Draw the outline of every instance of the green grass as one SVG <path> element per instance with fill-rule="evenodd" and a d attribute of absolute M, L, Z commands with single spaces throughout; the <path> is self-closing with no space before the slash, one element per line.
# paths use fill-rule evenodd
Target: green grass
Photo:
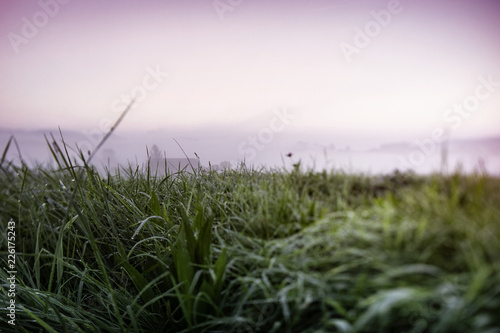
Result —
<path fill-rule="evenodd" d="M 123 168 L 116 175 L 103 177 L 92 168 L 75 166 L 64 152 L 53 152 L 57 166 L 29 168 L 8 163 L 3 155 L 0 167 L 0 229 L 1 328 L 3 332 L 461 332 L 500 332 L 500 179 L 483 174 L 418 176 L 410 173 L 395 173 L 381 177 L 345 174 L 338 171 L 318 173 L 297 170 L 258 170 L 243 168 L 238 170 L 183 172 L 154 177 L 146 170 Z M 16 326 L 8 325 L 7 225 L 11 220 L 16 222 Z"/>

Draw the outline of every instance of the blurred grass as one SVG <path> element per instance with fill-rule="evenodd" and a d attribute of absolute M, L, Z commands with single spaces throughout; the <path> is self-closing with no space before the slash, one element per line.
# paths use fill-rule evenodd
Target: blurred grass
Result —
<path fill-rule="evenodd" d="M 353 175 L 335 171 L 318 173 L 296 170 L 258 170 L 241 167 L 237 170 L 182 172 L 155 177 L 150 172 L 129 166 L 121 168 L 113 175 L 102 176 L 85 163 L 81 168 L 70 160 L 66 151 L 52 150 L 56 166 L 30 168 L 7 162 L 4 154 L 0 163 L 1 303 L 2 331 L 7 332 L 431 332 L 500 332 L 500 180 L 485 174 L 462 174 L 421 176 L 397 172 L 384 176 Z M 7 223 L 16 221 L 17 314 L 15 327 L 5 323 L 8 302 L 7 263 Z"/>

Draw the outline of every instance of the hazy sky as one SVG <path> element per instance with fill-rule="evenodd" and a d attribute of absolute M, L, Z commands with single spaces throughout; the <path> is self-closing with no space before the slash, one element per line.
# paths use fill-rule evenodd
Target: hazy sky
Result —
<path fill-rule="evenodd" d="M 268 125 L 275 109 L 285 109 L 294 114 L 285 130 L 304 133 L 344 131 L 360 137 L 391 136 L 396 140 L 414 135 L 427 135 L 433 128 L 452 126 L 456 137 L 489 136 L 500 134 L 500 2 L 495 0 L 401 1 L 368 1 L 304 0 L 286 1 L 222 0 L 218 1 L 116 0 L 99 1 L 67 0 L 0 0 L 0 128 L 40 129 L 60 127 L 69 130 L 103 130 L 118 117 L 131 92 L 140 100 L 121 125 L 120 130 L 151 130 L 213 127 L 221 130 L 237 131 L 253 124 Z M 458 113 L 457 104 L 473 110 Z"/>

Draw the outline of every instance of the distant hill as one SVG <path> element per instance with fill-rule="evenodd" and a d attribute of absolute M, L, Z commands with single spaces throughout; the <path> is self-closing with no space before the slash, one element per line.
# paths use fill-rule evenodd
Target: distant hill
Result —
<path fill-rule="evenodd" d="M 122 132 L 118 129 L 95 156 L 92 162 L 96 167 L 112 169 L 119 165 L 146 165 L 148 153 L 151 157 L 151 147 L 157 146 L 156 160 L 150 164 L 159 173 L 164 172 L 166 168 L 174 172 L 180 169 L 191 170 L 190 162 L 193 167 L 202 167 L 223 168 L 221 162 L 234 165 L 246 158 L 240 154 L 238 147 L 243 143 L 249 144 L 249 138 L 256 135 L 252 130 L 242 129 L 239 133 L 234 129 L 227 131 L 207 128 L 162 130 L 127 133 Z M 371 172 L 390 172 L 399 167 L 401 157 L 407 159 L 420 148 L 414 142 L 404 141 L 381 143 L 369 138 L 361 145 L 355 138 L 334 133 L 330 136 L 319 133 L 317 137 L 310 133 L 284 132 L 279 134 L 267 145 L 255 150 L 256 158 L 250 162 L 261 165 L 282 167 L 301 160 L 304 167 L 313 164 L 315 169 L 330 168 Z M 485 161 L 488 169 L 496 173 L 500 172 L 500 159 L 497 155 L 500 150 L 500 137 L 484 137 L 486 138 L 452 139 L 447 147 L 451 168 L 462 162 L 468 170 L 474 170 L 480 161 Z M 59 130 L 35 130 L 31 131 L 0 129 L 0 149 L 3 151 L 11 135 L 15 136 L 24 161 L 30 165 L 51 163 L 53 159 L 44 137 L 44 133 L 52 146 L 54 142 L 62 146 Z M 68 151 L 73 158 L 77 158 L 77 146 L 87 156 L 91 153 L 104 134 L 97 132 L 70 131 L 62 131 Z M 417 172 L 428 172 L 439 169 L 441 145 L 435 145 L 433 153 L 426 156 L 424 164 L 416 166 Z M 7 154 L 7 159 L 19 162 L 19 155 L 16 148 L 13 144 Z M 292 157 L 286 157 L 290 152 Z M 165 156 L 168 160 L 165 166 Z M 201 157 L 196 159 L 193 155 Z"/>

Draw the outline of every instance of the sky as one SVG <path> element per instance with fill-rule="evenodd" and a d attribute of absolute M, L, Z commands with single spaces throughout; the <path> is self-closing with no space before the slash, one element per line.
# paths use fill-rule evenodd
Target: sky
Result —
<path fill-rule="evenodd" d="M 436 129 L 448 129 L 456 139 L 499 136 L 500 125 L 500 2 L 493 0 L 390 1 L 304 0 L 279 1 L 223 0 L 168 1 L 164 0 L 86 0 L 0 0 L 0 128 L 7 130 L 53 130 L 57 128 L 102 136 L 125 108 L 133 94 L 137 101 L 118 129 L 116 134 L 166 132 L 205 141 L 211 139 L 234 141 L 234 155 L 249 157 L 266 154 L 265 147 L 275 147 L 282 141 L 317 143 L 324 145 L 367 147 L 390 142 L 428 140 Z M 249 137 L 253 132 L 256 138 L 253 143 Z"/>

